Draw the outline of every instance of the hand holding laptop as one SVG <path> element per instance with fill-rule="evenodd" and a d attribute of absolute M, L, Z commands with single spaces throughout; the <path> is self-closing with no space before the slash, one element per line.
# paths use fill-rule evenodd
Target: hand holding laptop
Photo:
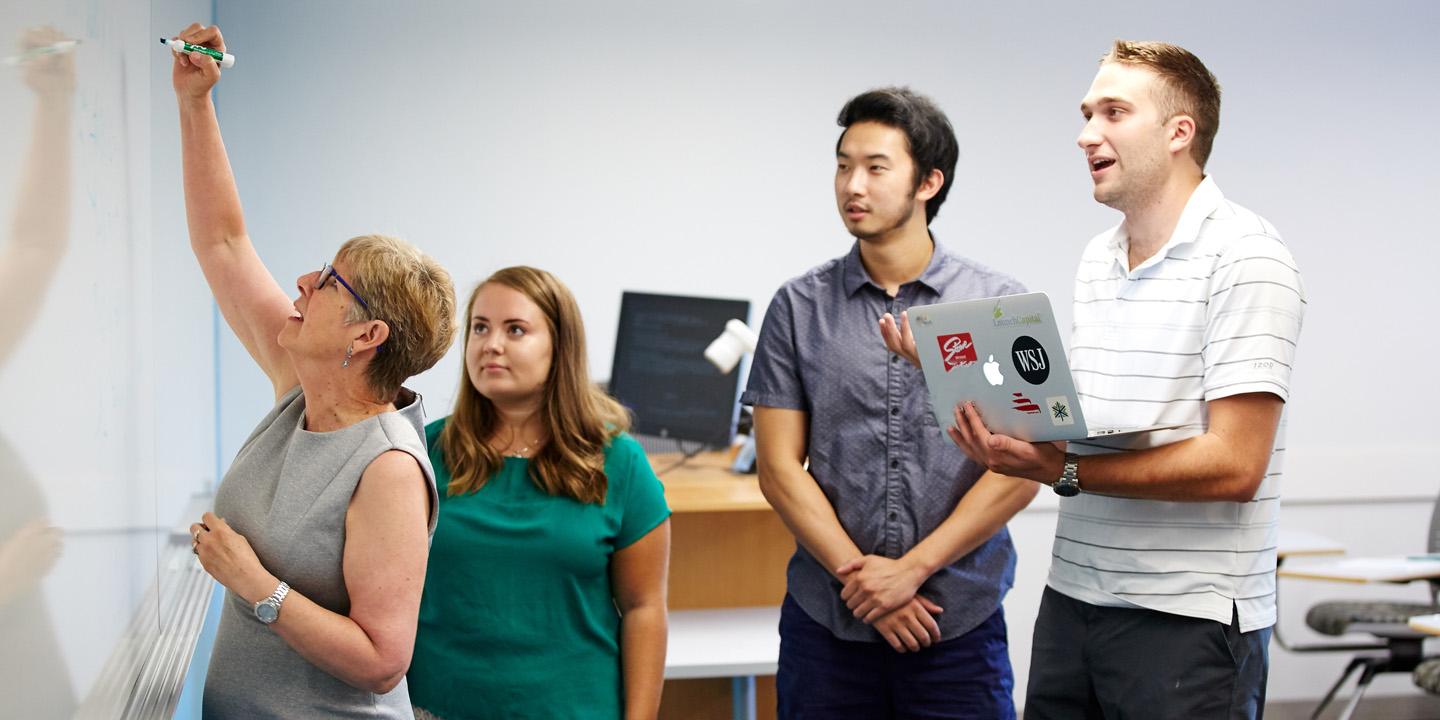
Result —
<path fill-rule="evenodd" d="M 968 457 L 995 472 L 1006 476 L 1024 478 L 1048 484 L 1060 476 L 1064 468 L 1066 443 L 1062 441 L 1050 442 L 1028 442 L 1001 434 L 990 432 L 974 403 L 968 401 L 956 405 L 954 412 L 955 424 L 946 428 L 947 434 Z"/>
<path fill-rule="evenodd" d="M 881 334 L 887 348 L 892 352 L 906 359 L 916 368 L 920 369 L 921 365 L 913 334 L 910 327 L 908 317 L 908 311 L 902 311 L 898 325 L 894 316 L 887 311 L 879 320 Z"/>

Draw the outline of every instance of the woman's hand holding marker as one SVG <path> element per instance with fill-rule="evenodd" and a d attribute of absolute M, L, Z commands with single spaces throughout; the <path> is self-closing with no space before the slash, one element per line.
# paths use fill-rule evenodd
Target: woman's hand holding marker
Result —
<path fill-rule="evenodd" d="M 204 97 L 219 80 L 221 72 L 221 64 L 207 54 L 197 51 L 188 53 L 175 51 L 172 72 L 172 82 L 178 95 L 190 98 Z M 192 45 L 211 49 L 223 53 L 225 49 L 224 39 L 217 25 L 203 26 L 197 23 L 193 23 L 176 36 L 175 40 Z M 168 41 L 168 45 L 173 49 L 184 47 L 173 41 Z"/>

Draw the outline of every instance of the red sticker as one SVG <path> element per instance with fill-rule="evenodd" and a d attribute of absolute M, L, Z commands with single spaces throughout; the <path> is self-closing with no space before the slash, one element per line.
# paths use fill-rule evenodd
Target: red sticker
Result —
<path fill-rule="evenodd" d="M 937 342 L 940 348 L 945 371 L 948 372 L 955 367 L 971 365 L 977 361 L 976 350 L 969 333 L 956 333 L 958 334 L 942 335 L 937 337 Z"/>
<path fill-rule="evenodd" d="M 1020 412 L 1028 414 L 1039 414 L 1041 408 L 1030 399 L 1019 392 L 1011 394 L 1016 398 L 1012 401 L 1014 404 L 1013 409 Z"/>

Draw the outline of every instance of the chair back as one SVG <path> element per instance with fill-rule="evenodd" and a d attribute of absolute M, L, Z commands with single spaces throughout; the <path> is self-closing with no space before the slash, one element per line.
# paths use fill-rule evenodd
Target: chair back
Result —
<path fill-rule="evenodd" d="M 1432 554 L 1440 553 L 1440 496 L 1437 496 L 1432 513 L 1429 529 L 1427 552 Z M 1431 591 L 1431 599 L 1432 605 L 1440 604 L 1440 579 L 1431 579 L 1429 583 Z"/>
<path fill-rule="evenodd" d="M 1440 496 L 1437 496 L 1432 513 L 1429 529 L 1427 552 L 1432 553 L 1440 553 Z"/>

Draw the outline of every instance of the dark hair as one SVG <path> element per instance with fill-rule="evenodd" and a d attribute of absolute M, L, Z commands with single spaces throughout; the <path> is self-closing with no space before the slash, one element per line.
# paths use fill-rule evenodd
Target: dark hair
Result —
<path fill-rule="evenodd" d="M 1195 138 L 1190 147 L 1192 157 L 1202 170 L 1207 163 L 1218 128 L 1221 99 L 1221 89 L 1215 77 L 1196 56 L 1183 48 L 1163 42 L 1136 42 L 1116 39 L 1108 53 L 1101 58 L 1101 64 L 1111 62 L 1148 68 L 1159 77 L 1161 86 L 1155 94 L 1157 104 L 1166 121 L 1178 115 L 1188 115 L 1195 121 Z"/>
<path fill-rule="evenodd" d="M 918 189 L 933 170 L 941 170 L 943 183 L 935 195 L 926 202 L 927 225 L 933 220 L 948 195 L 958 157 L 958 144 L 953 128 L 945 115 L 932 100 L 905 87 L 887 87 L 864 92 L 847 102 L 837 117 L 837 124 L 846 129 L 859 122 L 876 122 L 899 130 L 906 136 L 909 152 L 915 166 L 914 188 Z M 836 148 L 844 136 L 843 130 Z"/>

